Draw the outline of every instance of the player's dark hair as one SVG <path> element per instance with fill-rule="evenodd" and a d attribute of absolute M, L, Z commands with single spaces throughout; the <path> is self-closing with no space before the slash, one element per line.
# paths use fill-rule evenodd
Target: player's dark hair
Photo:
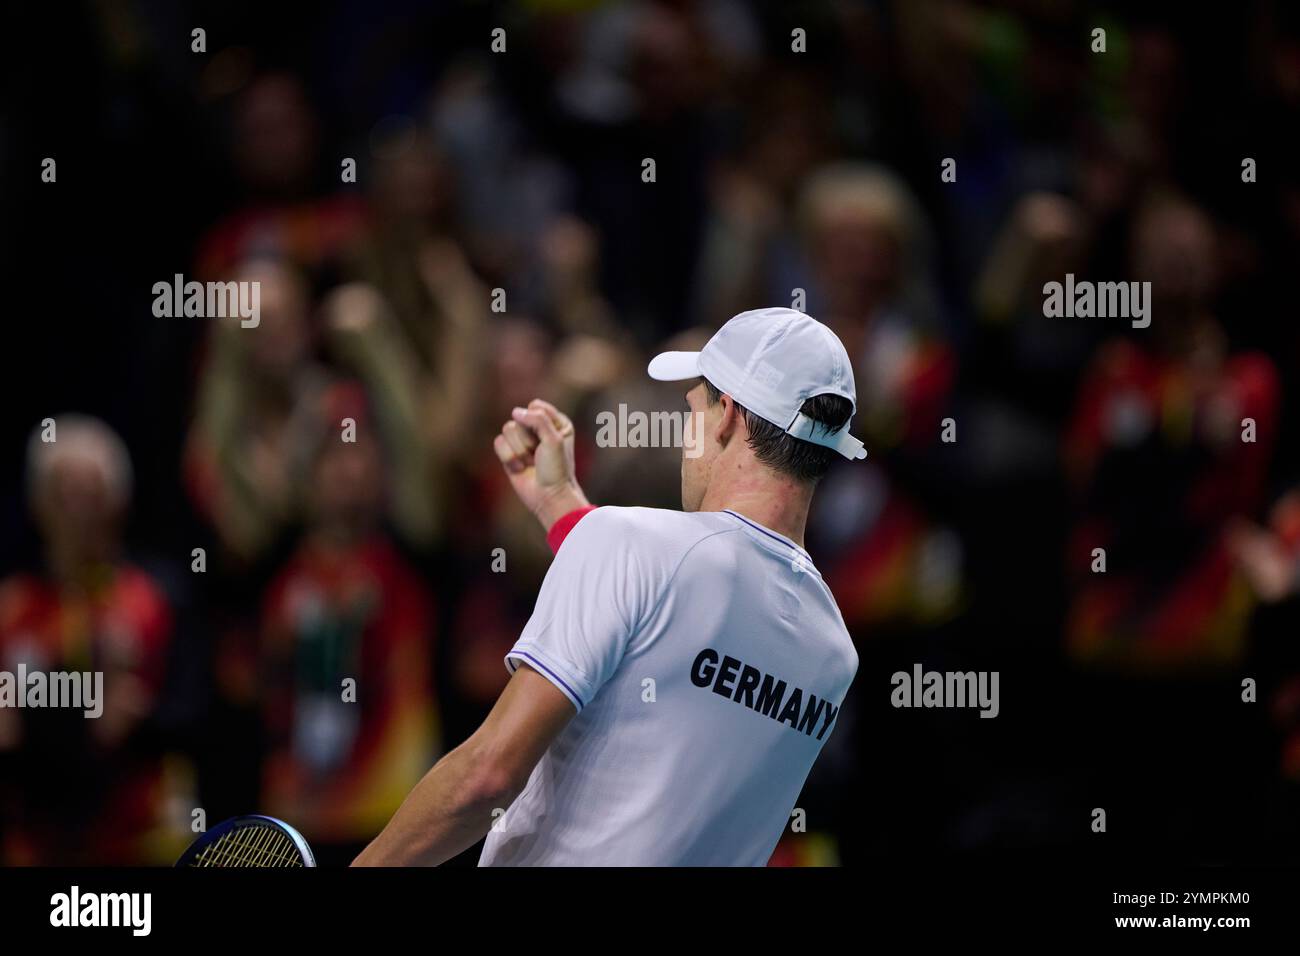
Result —
<path fill-rule="evenodd" d="M 803 482 L 815 483 L 826 473 L 838 454 L 835 450 L 796 438 L 737 403 L 737 407 L 742 413 L 748 432 L 748 443 L 759 461 L 782 474 Z M 843 396 L 824 394 L 807 399 L 801 408 L 802 413 L 826 428 L 825 432 L 833 432 L 844 426 L 851 418 L 853 410 L 851 402 Z M 709 405 L 717 405 L 723 393 L 706 379 L 703 379 Z"/>

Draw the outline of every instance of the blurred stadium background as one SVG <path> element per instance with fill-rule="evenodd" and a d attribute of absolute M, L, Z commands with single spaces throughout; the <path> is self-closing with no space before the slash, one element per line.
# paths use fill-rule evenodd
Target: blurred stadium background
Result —
<path fill-rule="evenodd" d="M 594 447 L 597 411 L 680 408 L 680 396 L 646 381 L 643 362 L 667 341 L 698 342 L 734 312 L 806 294 L 806 310 L 836 328 L 855 359 L 866 464 L 837 466 L 820 490 L 808 541 L 858 644 L 862 667 L 839 724 L 801 799 L 809 830 L 783 839 L 773 865 L 853 865 L 948 854 L 1163 855 L 1190 861 L 1295 860 L 1300 789 L 1300 477 L 1295 286 L 1300 267 L 1300 18 L 1290 3 L 1134 4 L 1062 0 L 843 2 L 155 2 L 20 3 L 7 18 L 0 205 L 8 307 L 0 443 L 0 668 L 102 669 L 109 675 L 105 718 L 0 710 L 0 863 L 169 863 L 190 837 L 191 814 L 275 813 L 301 827 L 325 864 L 346 862 L 379 828 L 428 765 L 477 726 L 507 679 L 501 658 L 527 618 L 550 555 L 500 473 L 490 441 L 513 405 L 544 395 L 576 417 L 581 475 L 594 502 L 678 506 L 678 451 Z M 1001 671 L 1001 714 L 891 708 L 889 675 L 919 662 L 932 669 Z M 1042 317 L 1042 284 L 1070 272 L 1089 280 L 1153 282 L 1154 323 Z M 152 285 L 174 276 L 261 281 L 261 324 L 152 316 Z M 44 417 L 59 420 L 58 454 L 31 437 Z M 356 445 L 327 441 L 344 415 L 361 423 Z M 1109 811 L 1104 843 L 1089 831 L 1092 807 Z M 343 676 L 358 678 L 358 704 L 338 700 Z M 1259 681 L 1258 703 L 1241 702 L 1243 677 Z M 339 181 L 343 158 L 357 159 L 358 183 Z M 45 156 L 57 159 L 57 183 L 38 180 Z M 1093 548 L 1107 549 L 1107 573 L 1091 574 Z M 206 30 L 207 53 L 191 53 L 192 28 Z M 642 158 L 656 159 L 657 183 L 641 182 Z M 1257 442 L 1239 440 L 1243 417 L 1256 419 Z M 1107 53 L 1089 51 L 1095 27 L 1106 29 Z M 1257 160 L 1258 182 L 1242 183 L 1243 158 Z M 489 52 L 495 27 L 506 30 L 507 52 Z M 943 159 L 956 159 L 957 181 L 940 182 Z"/>

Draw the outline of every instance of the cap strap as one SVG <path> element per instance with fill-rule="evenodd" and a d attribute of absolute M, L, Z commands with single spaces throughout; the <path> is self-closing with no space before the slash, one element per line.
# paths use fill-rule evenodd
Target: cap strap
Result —
<path fill-rule="evenodd" d="M 850 434 L 847 424 L 837 431 L 827 433 L 825 424 L 813 420 L 801 412 L 796 415 L 793 423 L 786 429 L 786 433 L 794 437 L 825 447 L 833 449 L 846 458 L 853 460 L 867 458 L 867 453 L 862 442 Z"/>

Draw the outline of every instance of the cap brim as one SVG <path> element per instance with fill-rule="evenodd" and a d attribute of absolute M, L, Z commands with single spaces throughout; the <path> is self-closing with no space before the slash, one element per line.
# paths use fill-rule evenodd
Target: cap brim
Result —
<path fill-rule="evenodd" d="M 655 356 L 648 365 L 647 372 L 651 378 L 661 381 L 682 381 L 700 376 L 699 363 L 700 352 L 668 351 Z"/>

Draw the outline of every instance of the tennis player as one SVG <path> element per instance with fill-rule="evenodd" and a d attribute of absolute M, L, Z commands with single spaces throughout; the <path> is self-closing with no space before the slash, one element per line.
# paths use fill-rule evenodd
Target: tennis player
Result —
<path fill-rule="evenodd" d="M 830 329 L 799 311 L 775 308 L 741 313 L 723 326 L 699 352 L 663 352 L 648 365 L 653 379 L 691 382 L 685 397 L 702 428 L 682 463 L 682 511 L 591 506 L 574 478 L 572 422 L 545 401 L 514 410 L 494 445 L 518 495 L 540 520 L 556 553 L 531 618 L 505 661 L 512 677 L 482 727 L 432 768 L 354 865 L 431 865 L 443 862 L 487 837 L 479 865 L 765 865 L 786 826 L 809 771 L 832 731 L 859 661 L 835 602 L 802 544 L 814 486 L 837 454 L 855 460 L 867 454 L 847 428 L 856 406 L 849 355 Z"/>

